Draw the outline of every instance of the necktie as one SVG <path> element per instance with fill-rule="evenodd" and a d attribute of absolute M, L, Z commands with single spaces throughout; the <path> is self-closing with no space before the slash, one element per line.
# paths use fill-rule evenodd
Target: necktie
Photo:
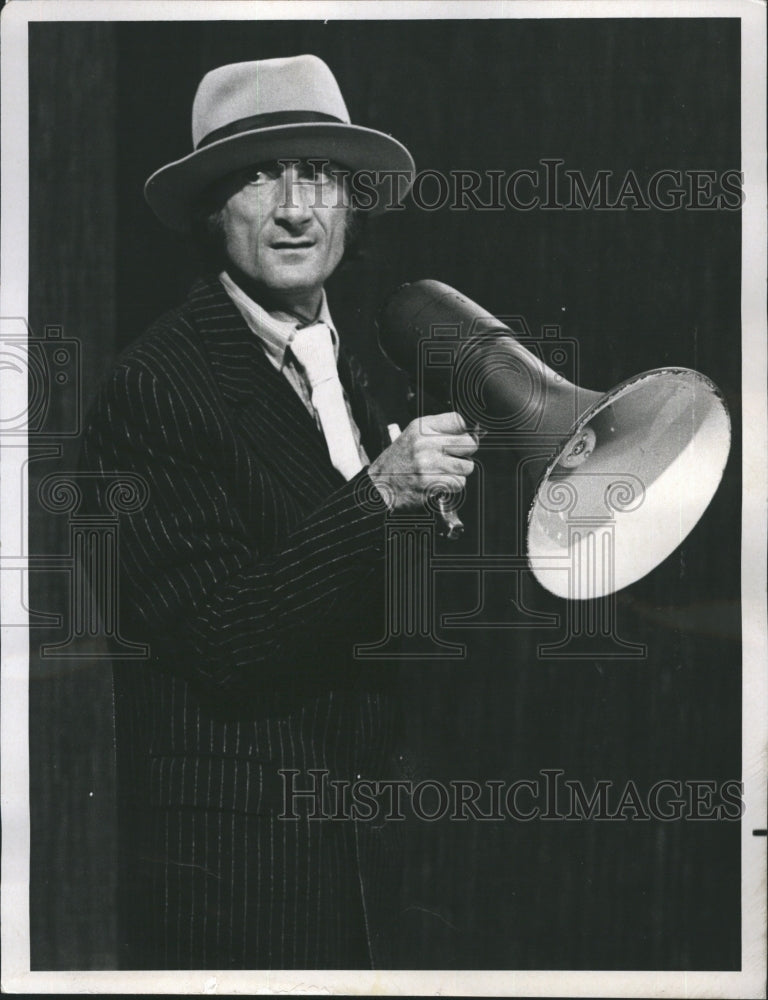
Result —
<path fill-rule="evenodd" d="M 325 323 L 315 323 L 296 332 L 290 343 L 291 350 L 310 386 L 312 405 L 317 415 L 325 438 L 332 464 L 347 480 L 351 479 L 363 466 L 352 429 L 337 369 L 334 349 L 329 328 Z"/>

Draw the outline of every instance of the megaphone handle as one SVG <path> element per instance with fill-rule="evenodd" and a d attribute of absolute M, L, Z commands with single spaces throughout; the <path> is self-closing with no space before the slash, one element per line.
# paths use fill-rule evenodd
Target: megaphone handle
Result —
<path fill-rule="evenodd" d="M 439 518 L 442 522 L 443 526 L 438 532 L 449 540 L 455 540 L 461 537 L 464 531 L 464 525 L 454 510 L 450 508 L 444 498 L 437 499 L 437 505 L 439 509 Z"/>

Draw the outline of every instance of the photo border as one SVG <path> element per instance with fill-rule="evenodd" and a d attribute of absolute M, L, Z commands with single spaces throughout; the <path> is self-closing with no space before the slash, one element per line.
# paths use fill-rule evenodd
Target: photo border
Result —
<path fill-rule="evenodd" d="M 0 733 L 3 848 L 1 878 L 2 988 L 5 992 L 70 993 L 224 993 L 237 991 L 496 995 L 765 997 L 766 961 L 766 837 L 752 832 L 766 829 L 766 746 L 768 742 L 768 643 L 766 635 L 766 491 L 768 413 L 765 382 L 768 360 L 766 349 L 766 6 L 759 0 L 668 0 L 580 2 L 576 0 L 519 0 L 504 5 L 466 0 L 389 0 L 385 3 L 357 0 L 273 2 L 269 0 L 141 3 L 134 0 L 12 0 L 3 10 L 0 124 L 2 131 L 2 190 L 0 318 L 28 316 L 28 71 L 27 26 L 32 21 L 150 21 L 379 19 L 582 18 L 737 18 L 741 19 L 742 69 L 741 90 L 743 187 L 745 199 L 742 211 L 742 360 L 743 410 L 742 519 L 742 635 L 744 651 L 742 749 L 745 812 L 741 835 L 742 969 L 738 972 L 412 971 L 30 972 L 29 893 L 30 833 L 28 727 L 28 629 L 16 626 L 2 627 L 2 681 L 0 689 Z M 24 439 L 0 436 L 3 464 L 0 492 L 3 542 L 18 539 L 24 523 L 19 501 L 28 453 Z M 26 390 L 0 372 L 7 389 L 1 395 L 0 419 L 25 410 Z M 19 600 L 5 575 L 1 575 L 3 609 Z"/>

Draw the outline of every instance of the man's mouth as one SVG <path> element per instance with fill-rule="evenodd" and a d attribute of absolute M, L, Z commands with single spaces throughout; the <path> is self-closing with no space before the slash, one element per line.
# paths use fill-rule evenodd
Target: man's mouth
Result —
<path fill-rule="evenodd" d="M 278 250 L 298 250 L 311 248 L 315 245 L 314 241 L 306 239 L 300 240 L 286 240 L 276 241 L 271 244 L 272 248 Z"/>

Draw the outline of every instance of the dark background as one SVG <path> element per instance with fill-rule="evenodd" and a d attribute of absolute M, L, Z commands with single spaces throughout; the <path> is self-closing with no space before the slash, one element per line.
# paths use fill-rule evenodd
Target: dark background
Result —
<path fill-rule="evenodd" d="M 740 166 L 739 20 L 608 20 L 255 23 L 39 24 L 30 26 L 30 324 L 36 337 L 52 324 L 82 343 L 82 393 L 86 404 L 118 351 L 186 292 L 197 266 L 184 240 L 161 229 L 142 200 L 142 184 L 151 171 L 189 150 L 189 114 L 196 84 L 207 70 L 226 62 L 313 52 L 330 63 L 355 121 L 392 133 L 411 149 L 419 169 L 534 170 L 543 157 L 558 157 L 590 178 L 599 168 L 647 179 L 657 169 L 725 171 Z M 505 627 L 445 632 L 468 645 L 461 662 L 411 661 L 404 666 L 408 767 L 416 778 L 535 779 L 542 768 L 562 768 L 571 779 L 634 781 L 642 791 L 661 778 L 725 780 L 740 777 L 740 214 L 727 211 L 421 211 L 411 206 L 371 223 L 366 259 L 335 275 L 329 288 L 334 319 L 370 367 L 381 399 L 400 417 L 401 378 L 378 360 L 372 320 L 387 293 L 402 281 L 432 276 L 457 287 L 499 315 L 522 314 L 533 331 L 554 322 L 578 345 L 578 382 L 603 390 L 637 372 L 667 364 L 693 367 L 715 379 L 728 400 L 734 422 L 734 446 L 721 490 L 689 539 L 650 576 L 616 596 L 617 629 L 624 640 L 648 645 L 645 658 L 558 660 L 537 655 L 537 645 L 558 638 L 558 629 L 512 629 L 511 580 L 499 575 L 488 585 L 487 614 Z M 409 824 L 401 886 L 400 966 L 427 968 L 735 969 L 740 959 L 739 824 L 723 822 L 513 823 Z M 110 667 L 94 639 L 77 640 L 72 657 L 40 656 L 40 644 L 67 638 L 68 576 L 51 571 L 31 574 L 31 608 L 64 615 L 64 626 L 33 629 L 31 650 L 32 968 L 113 968 L 114 816 Z M 59 455 L 30 462 L 31 545 L 39 555 L 67 552 L 68 517 L 43 512 L 34 496 L 42 476 L 76 468 L 77 439 L 63 440 Z M 490 535 L 504 540 L 511 515 L 497 460 L 487 456 L 488 481 L 497 485 L 484 513 Z M 468 610 L 477 600 L 477 580 L 445 573 L 438 592 L 441 609 Z M 565 608 L 526 577 L 522 593 L 529 607 L 561 617 Z M 52 425 L 72 423 L 72 397 L 51 395 Z"/>

